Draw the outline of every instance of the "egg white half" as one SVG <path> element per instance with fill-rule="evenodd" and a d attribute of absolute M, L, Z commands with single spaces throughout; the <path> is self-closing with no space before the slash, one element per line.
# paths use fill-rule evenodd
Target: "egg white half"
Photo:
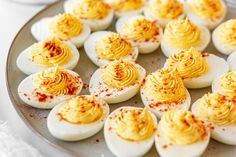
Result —
<path fill-rule="evenodd" d="M 50 32 L 48 27 L 52 19 L 52 17 L 45 17 L 47 18 L 43 18 L 32 25 L 31 29 L 31 33 L 36 40 L 39 41 L 40 41 L 54 36 L 50 33 Z M 79 48 L 84 45 L 83 44 L 85 41 L 89 36 L 91 32 L 90 27 L 85 23 L 83 23 L 83 25 L 82 32 L 78 35 L 80 36 L 72 38 L 68 41 L 70 41 L 78 48 Z"/>
<path fill-rule="evenodd" d="M 16 61 L 17 67 L 24 73 L 28 75 L 44 70 L 51 67 L 46 66 L 42 66 L 37 64 L 32 61 L 29 57 L 31 53 L 31 46 L 21 52 Z M 63 65 L 59 66 L 60 68 L 67 69 L 71 70 L 75 68 L 79 60 L 80 55 L 78 50 L 77 49 L 72 43 L 68 41 L 64 41 L 65 44 L 71 49 L 71 53 L 72 55 L 71 60 L 67 63 Z"/>
<path fill-rule="evenodd" d="M 225 10 L 223 14 L 220 18 L 216 19 L 214 19 L 204 18 L 195 13 L 188 4 L 189 3 L 187 2 L 192 0 L 187 0 L 186 4 L 185 5 L 186 14 L 189 19 L 194 23 L 199 24 L 197 25 L 202 25 L 207 27 L 211 30 L 213 29 L 223 21 L 227 12 L 227 8 L 223 0 L 222 2 L 223 6 L 224 10 Z"/>
<path fill-rule="evenodd" d="M 198 77 L 194 78 L 185 79 L 183 80 L 184 84 L 187 88 L 197 89 L 200 88 L 204 88 L 210 86 L 215 78 L 229 71 L 229 66 L 227 62 L 224 59 L 217 56 L 213 54 L 208 54 L 208 56 L 205 56 L 206 61 L 208 65 L 208 71 L 202 75 Z M 167 68 L 167 66 L 165 63 L 164 67 Z M 216 67 L 217 64 L 217 69 Z"/>
<path fill-rule="evenodd" d="M 149 97 L 146 91 L 143 87 L 141 87 L 140 92 L 141 98 L 143 103 L 146 107 L 149 110 L 156 115 L 159 119 L 161 118 L 163 114 L 170 110 L 177 109 L 188 110 L 190 107 L 191 101 L 191 97 L 189 93 L 186 88 L 186 97 L 183 101 L 178 104 L 174 103 L 168 104 L 163 104 L 153 107 L 148 106 L 151 104 L 157 104 L 159 101 L 156 99 Z"/>
<path fill-rule="evenodd" d="M 231 71 L 236 71 L 236 51 L 232 53 L 232 55 L 231 53 L 227 59 L 227 61 L 229 65 Z"/>
<path fill-rule="evenodd" d="M 222 42 L 221 39 L 223 37 L 218 36 L 218 32 L 220 31 L 220 28 L 218 27 L 213 31 L 212 36 L 212 41 L 217 50 L 223 54 L 228 55 L 229 55 L 233 52 L 236 51 L 236 46 L 234 45 L 230 45 Z"/>
<path fill-rule="evenodd" d="M 211 133 L 211 137 L 216 140 L 222 143 L 232 145 L 236 145 L 236 125 L 225 126 L 221 126 L 214 124 L 212 124 L 206 121 L 197 113 L 196 108 L 199 103 L 200 103 L 201 99 L 199 99 L 195 102 L 194 102 L 191 108 L 192 112 L 201 119 L 207 124 L 207 125 L 212 126 L 210 127 L 214 129 L 210 129 Z"/>
<path fill-rule="evenodd" d="M 162 136 L 162 134 L 157 128 L 158 132 L 157 134 L 155 137 L 155 145 L 158 152 L 162 157 L 176 157 L 176 155 L 180 156 L 181 157 L 198 157 L 202 155 L 206 149 L 208 145 L 210 138 L 210 134 L 209 130 L 207 130 L 208 134 L 206 139 L 197 142 L 192 144 L 180 145 L 171 143 L 169 140 Z"/>
<path fill-rule="evenodd" d="M 38 92 L 42 94 L 50 95 L 51 94 L 44 93 L 41 91 L 37 90 L 37 87 L 34 81 L 35 77 L 36 79 L 40 73 L 39 71 L 39 73 L 35 73 L 30 75 L 27 77 L 19 84 L 18 89 L 18 94 L 22 101 L 28 105 L 36 108 L 47 109 L 53 108 L 56 105 L 60 103 L 73 97 L 75 95 L 61 95 L 53 96 L 53 98 L 49 98 L 49 97 L 44 101 L 39 101 L 37 95 L 36 97 L 35 92 Z M 77 90 L 76 95 L 80 93 L 81 90 L 83 85 L 82 80 L 80 80 L 77 84 L 78 89 Z M 69 73 L 75 77 L 79 77 L 79 75 L 77 73 L 70 70 L 65 70 Z"/>
<path fill-rule="evenodd" d="M 64 105 L 65 101 L 64 103 L 61 103 L 53 108 L 50 112 L 47 119 L 47 126 L 50 132 L 55 138 L 66 141 L 77 141 L 85 139 L 90 137 L 94 135 L 100 131 L 103 128 L 105 120 L 109 114 L 109 107 L 103 100 L 99 99 L 95 100 L 100 104 L 103 109 L 103 113 L 102 117 L 98 120 L 94 122 L 87 124 L 74 124 L 60 119 L 57 115 L 58 112 L 60 108 Z"/>
<path fill-rule="evenodd" d="M 111 61 L 105 59 L 99 58 L 99 57 L 96 52 L 96 45 L 98 41 L 102 39 L 102 38 L 116 33 L 108 31 L 98 31 L 100 32 L 95 32 L 91 34 L 87 41 L 85 42 L 84 47 L 85 51 L 87 55 L 93 63 L 97 65 L 98 66 L 102 66 L 107 64 Z M 132 61 L 136 61 L 136 60 L 138 56 L 138 49 L 137 47 L 133 47 L 132 50 L 132 55 L 127 56 L 122 59 L 124 59 Z"/>
<path fill-rule="evenodd" d="M 201 26 L 197 26 L 200 28 L 201 34 L 201 42 L 195 47 L 197 51 L 198 51 L 202 52 L 208 45 L 210 41 L 211 35 L 210 36 L 210 32 L 207 27 Z M 183 48 L 179 48 L 175 47 L 166 41 L 162 37 L 161 44 L 161 49 L 165 56 L 168 57 L 176 53 L 177 53 L 182 50 L 186 50 Z"/>
<path fill-rule="evenodd" d="M 115 156 L 120 157 L 133 157 L 142 156 L 148 152 L 151 148 L 154 142 L 154 139 L 155 133 L 152 134 L 154 135 L 145 140 L 136 142 L 134 141 L 129 141 L 124 139 L 117 135 L 115 131 L 114 130 L 110 130 L 110 128 L 114 128 L 114 119 L 115 115 L 119 114 L 121 109 L 140 109 L 142 108 L 127 106 L 116 109 L 108 117 L 105 122 L 104 129 L 104 137 L 107 145 L 110 150 Z M 157 125 L 157 121 L 155 116 L 151 113 L 150 114 L 152 115 L 155 125 Z"/>
<path fill-rule="evenodd" d="M 139 74 L 138 75 L 138 79 L 135 85 L 131 85 L 127 87 L 125 87 L 121 90 L 119 90 L 116 88 L 111 87 L 105 84 L 102 80 L 102 70 L 100 69 L 96 70 L 94 74 L 92 76 L 90 80 L 89 87 L 89 92 L 92 94 L 97 95 L 103 99 L 108 103 L 110 104 L 122 102 L 127 100 L 131 98 L 137 94 L 144 79 L 146 75 L 146 70 L 142 67 L 139 65 L 135 64 L 135 66 L 137 69 Z"/>
<path fill-rule="evenodd" d="M 89 19 L 81 19 L 81 21 L 82 21 L 90 26 L 91 30 L 94 31 L 99 31 L 104 30 L 108 28 L 112 22 L 114 14 L 114 11 L 111 9 L 108 14 L 107 16 L 102 19 L 91 20 Z M 68 13 L 71 13 L 72 11 L 72 6 L 75 1 L 81 2 L 83 0 L 67 0 L 66 2 L 65 0 L 64 7 L 64 11 Z"/>
<path fill-rule="evenodd" d="M 156 50 L 156 48 L 157 50 L 160 44 L 160 41 L 154 41 L 156 42 L 150 41 L 138 41 L 136 42 L 131 40 L 129 41 L 133 43 L 133 45 L 138 47 L 139 51 L 141 54 L 145 54 L 150 53 Z M 116 24 L 115 28 L 116 26 L 116 31 L 122 35 L 124 35 L 122 29 L 123 25 L 128 21 L 137 19 L 145 17 L 141 15 L 128 15 L 130 16 L 125 16 L 120 18 L 120 19 L 117 20 Z M 152 38 L 160 38 L 161 40 L 162 36 L 162 28 L 158 25 L 157 21 L 156 24 L 159 28 L 160 30 L 160 34 L 157 35 Z"/>

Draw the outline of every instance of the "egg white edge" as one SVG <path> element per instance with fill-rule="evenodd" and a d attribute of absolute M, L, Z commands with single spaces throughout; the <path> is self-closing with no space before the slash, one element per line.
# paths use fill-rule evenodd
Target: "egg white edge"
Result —
<path fill-rule="evenodd" d="M 230 67 L 231 72 L 232 71 L 236 71 L 236 61 L 235 63 L 236 59 L 236 51 L 233 52 L 233 53 L 228 56 L 227 61 Z"/>

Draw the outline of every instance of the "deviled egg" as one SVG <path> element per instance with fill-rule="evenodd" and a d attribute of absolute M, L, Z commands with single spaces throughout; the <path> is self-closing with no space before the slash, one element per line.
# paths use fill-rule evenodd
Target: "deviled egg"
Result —
<path fill-rule="evenodd" d="M 113 19 L 113 17 L 114 11 L 110 8 L 108 4 L 104 3 L 103 0 L 69 0 L 64 2 L 64 11 L 72 14 L 83 21 L 83 22 L 88 24 L 90 27 L 92 31 L 104 30 L 108 28 L 111 23 Z"/>
<path fill-rule="evenodd" d="M 66 141 L 76 141 L 84 139 L 92 136 L 98 132 L 102 129 L 106 119 L 109 114 L 109 108 L 108 104 L 104 101 L 92 95 L 82 95 L 80 96 L 76 96 L 68 100 L 61 103 L 56 106 L 51 110 L 47 119 L 47 125 L 50 132 L 55 138 Z"/>
<path fill-rule="evenodd" d="M 163 27 L 172 20 L 175 19 L 183 19 L 185 15 L 184 10 L 184 5 L 182 1 L 183 0 L 149 0 L 147 3 L 146 7 L 144 9 L 144 15 L 148 18 L 155 20 L 157 20 L 159 24 Z"/>
<path fill-rule="evenodd" d="M 157 131 L 157 135 L 155 137 L 155 145 L 157 150 L 161 157 L 176 157 L 176 155 L 180 156 L 181 157 L 198 157 L 202 155 L 206 149 L 208 145 L 210 138 L 210 132 L 206 125 L 189 111 L 183 110 L 171 110 L 164 114 L 159 122 Z"/>
<path fill-rule="evenodd" d="M 179 53 L 174 54 L 168 58 L 164 66 L 164 67 L 169 69 L 172 70 L 176 69 L 178 73 L 183 80 L 184 84 L 187 88 L 202 88 L 210 86 L 215 78 L 229 71 L 229 67 L 227 62 L 224 59 L 217 56 L 213 54 L 203 53 L 198 52 L 195 48 L 190 48 L 189 50 L 183 51 L 177 52 Z M 216 67 L 217 64 L 217 69 Z"/>
<path fill-rule="evenodd" d="M 223 143 L 231 145 L 236 145 L 236 102 L 235 97 L 231 97 L 222 95 L 218 93 L 208 93 L 198 100 L 192 105 L 192 112 L 196 115 L 202 120 L 210 127 L 211 133 L 211 137 L 216 140 Z"/>
<path fill-rule="evenodd" d="M 90 93 L 102 98 L 104 100 L 108 103 L 117 103 L 125 101 L 137 94 L 144 79 L 146 75 L 146 72 L 144 68 L 137 64 L 133 62 L 126 60 L 116 60 L 108 64 L 99 68 L 99 69 L 95 71 L 90 80 L 89 87 L 89 89 Z"/>
<path fill-rule="evenodd" d="M 152 21 L 141 15 L 133 15 L 129 16 L 125 16 L 119 19 L 116 24 L 116 29 L 118 33 L 125 37 L 129 40 L 135 45 L 133 46 L 137 46 L 139 50 L 139 52 L 144 54 L 146 53 L 150 53 L 154 51 L 159 47 L 162 34 L 162 29 L 158 24 L 156 21 Z"/>
<path fill-rule="evenodd" d="M 107 64 L 111 61 L 115 60 L 124 59 L 132 61 L 136 60 L 138 56 L 138 48 L 133 46 L 131 42 L 126 39 L 119 34 L 113 32 L 107 31 L 99 31 L 101 32 L 96 32 L 92 33 L 84 45 L 84 48 L 87 55 L 92 61 L 92 62 L 98 66 L 102 66 Z"/>
<path fill-rule="evenodd" d="M 62 68 L 65 69 L 74 69 L 77 64 L 79 60 L 80 55 L 78 50 L 77 49 L 71 42 L 67 41 L 62 41 L 58 39 L 54 38 L 49 38 L 41 41 L 32 45 L 21 52 L 17 59 L 16 63 L 19 69 L 26 74 L 31 75 L 29 74 L 35 73 L 48 68 L 57 66 Z"/>
<path fill-rule="evenodd" d="M 161 48 L 164 55 L 168 57 L 175 53 L 176 53 L 181 50 L 187 50 L 191 47 L 195 48 L 199 51 L 203 51 L 208 45 L 210 41 L 210 36 L 211 38 L 210 31 L 204 26 L 199 26 L 193 23 L 188 19 L 178 19 L 170 21 L 167 25 L 166 25 L 163 36 L 161 42 Z"/>
<path fill-rule="evenodd" d="M 60 14 L 53 17 L 49 17 L 43 18 L 34 24 L 33 24 L 31 28 L 31 32 L 35 39 L 39 41 L 52 37 L 54 37 L 63 40 L 69 41 L 73 43 L 77 48 L 81 47 L 90 34 L 91 31 L 89 26 L 85 23 L 81 22 L 79 19 L 72 15 L 73 14 L 63 13 L 65 14 Z"/>
<path fill-rule="evenodd" d="M 159 118 L 166 112 L 170 110 L 176 109 L 180 109 L 187 110 L 190 108 L 191 98 L 189 93 L 185 87 L 180 76 L 179 76 L 175 70 L 161 69 L 158 70 L 148 75 L 145 80 L 141 87 L 141 88 L 140 92 L 143 103 L 146 107 L 148 109 L 154 113 Z"/>
<path fill-rule="evenodd" d="M 229 72 L 220 76 L 215 79 L 214 80 L 212 84 L 212 92 L 220 93 L 220 94 L 229 96 L 234 97 L 236 97 L 236 71 L 232 71 L 230 72 Z"/>
<path fill-rule="evenodd" d="M 18 88 L 18 92 L 19 96 L 22 100 L 22 101 L 28 105 L 36 108 L 47 109 L 53 108 L 55 105 L 73 97 L 74 96 L 79 94 L 82 88 L 83 84 L 81 79 L 79 75 L 76 73 L 70 70 L 62 69 L 55 67 L 57 68 L 49 68 L 38 73 L 32 74 L 27 77 L 19 84 Z"/>
<path fill-rule="evenodd" d="M 105 0 L 106 3 L 110 5 L 113 10 L 114 8 L 115 14 L 115 16 L 118 17 L 130 15 L 135 14 L 141 14 L 143 12 L 143 8 L 144 6 L 145 0 Z"/>
<path fill-rule="evenodd" d="M 118 157 L 135 157 L 142 156 L 148 152 L 151 148 L 153 146 L 157 123 L 156 117 L 150 112 L 146 109 L 135 107 L 128 106 L 122 107 L 117 109 L 111 113 L 108 117 L 105 122 L 104 129 L 104 135 L 106 143 L 108 147 L 113 154 Z"/>
<path fill-rule="evenodd" d="M 236 32 L 235 34 L 236 26 L 236 19 L 232 19 L 225 22 L 220 25 L 213 31 L 212 36 L 213 43 L 214 45 L 217 49 L 219 51 L 223 54 L 228 55 L 235 51 L 236 51 Z"/>
<path fill-rule="evenodd" d="M 232 52 L 234 53 L 231 53 L 227 59 L 228 64 L 229 64 L 231 72 L 232 71 L 236 71 L 236 61 L 235 63 L 236 59 L 236 51 Z"/>
<path fill-rule="evenodd" d="M 199 25 L 203 25 L 209 28 L 209 29 L 213 29 L 224 20 L 227 10 L 227 8 L 223 0 L 187 0 L 185 4 L 186 8 L 186 13 L 189 19 L 193 22 Z"/>

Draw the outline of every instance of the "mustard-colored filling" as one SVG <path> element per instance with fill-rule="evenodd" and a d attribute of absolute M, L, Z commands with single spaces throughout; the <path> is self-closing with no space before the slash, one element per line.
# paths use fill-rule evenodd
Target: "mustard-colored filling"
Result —
<path fill-rule="evenodd" d="M 70 47 L 67 45 L 62 41 L 58 39 L 53 38 L 51 39 L 47 39 L 35 44 L 31 46 L 30 50 L 31 52 L 29 58 L 35 63 L 41 66 L 45 66 L 49 67 L 56 66 L 61 66 L 68 63 L 72 58 L 72 53 Z"/>
<path fill-rule="evenodd" d="M 106 59 L 106 60 L 110 60 L 121 59 L 127 56 L 132 54 L 132 46 L 130 42 L 124 38 L 121 37 L 120 34 L 111 34 L 113 35 L 109 35 L 103 38 L 96 43 L 96 47 L 95 50 L 99 58 Z"/>
<path fill-rule="evenodd" d="M 176 54 L 172 55 L 168 60 L 167 58 L 167 65 L 168 69 L 172 70 L 176 69 L 178 73 L 181 77 L 183 79 L 195 78 L 200 76 L 208 72 L 208 65 L 205 59 L 206 58 L 203 58 L 201 53 L 197 51 L 193 48 L 189 48 L 191 49 L 185 51 L 181 51 Z"/>
<path fill-rule="evenodd" d="M 205 120 L 211 123 L 222 126 L 235 125 L 236 123 L 236 105 L 235 100 L 232 99 L 232 98 L 216 93 L 211 93 L 213 94 L 207 93 L 209 94 L 205 94 L 200 101 L 196 109 L 199 115 L 200 116 Z"/>
<path fill-rule="evenodd" d="M 217 33 L 219 37 L 219 38 L 223 43 L 235 46 L 236 44 L 236 20 L 232 19 L 230 20 L 229 20 L 220 25 L 218 29 Z"/>
<path fill-rule="evenodd" d="M 128 61 L 120 61 L 117 60 L 110 63 L 101 70 L 103 70 L 102 77 L 103 82 L 109 86 L 114 87 L 112 88 L 117 88 L 126 87 L 135 84 L 139 76 L 138 71 L 134 64 Z"/>
<path fill-rule="evenodd" d="M 221 89 L 224 91 L 224 95 L 231 96 L 231 97 L 235 97 L 236 95 L 236 72 L 234 71 L 230 72 L 229 72 L 224 75 L 220 78 L 219 87 Z"/>
<path fill-rule="evenodd" d="M 225 11 L 222 0 L 189 0 L 187 4 L 189 5 L 191 10 L 193 11 L 198 15 L 204 18 L 217 19 L 222 17 Z"/>
<path fill-rule="evenodd" d="M 103 109 L 96 101 L 96 100 L 94 96 L 77 96 L 66 102 L 65 102 L 61 108 L 59 110 L 57 114 L 64 120 L 70 123 L 77 124 L 87 124 L 95 122 L 101 118 L 103 114 Z"/>
<path fill-rule="evenodd" d="M 186 99 L 186 90 L 182 81 L 182 80 L 175 71 L 165 70 L 166 69 L 161 69 L 147 76 L 145 81 L 144 88 L 148 95 L 153 98 L 157 99 L 159 102 L 164 103 L 170 103 L 174 102 L 176 103 L 180 102 L 185 99 Z"/>
<path fill-rule="evenodd" d="M 195 143 L 202 140 L 206 137 L 207 133 L 206 129 L 203 123 L 189 111 L 179 110 L 173 110 L 166 112 L 162 117 L 159 123 L 159 129 L 164 137 L 175 144 L 186 145 Z"/>
<path fill-rule="evenodd" d="M 60 14 L 54 17 L 53 18 L 49 24 L 48 29 L 49 27 L 49 31 L 52 35 L 54 37 L 65 40 L 68 40 L 75 37 L 79 36 L 83 30 L 83 25 L 78 18 L 77 18 L 71 14 L 67 13 L 63 13 L 65 14 Z"/>
<path fill-rule="evenodd" d="M 77 88 L 77 79 L 66 71 L 61 69 L 56 68 L 54 69 L 48 69 L 43 71 L 39 74 L 38 75 L 36 79 L 34 80 L 37 85 L 37 89 L 46 93 L 54 95 L 72 95 L 76 94 Z"/>
<path fill-rule="evenodd" d="M 191 47 L 196 47 L 201 41 L 201 31 L 199 27 L 191 22 L 189 19 L 181 20 L 183 19 L 175 19 L 177 20 L 173 20 L 167 24 L 164 33 L 164 40 L 168 43 L 175 47 L 187 49 Z"/>
<path fill-rule="evenodd" d="M 105 3 L 101 0 L 82 0 L 81 2 L 79 1 L 75 1 L 72 5 L 72 11 L 71 13 L 76 16 L 80 18 L 81 19 L 98 20 L 102 19 L 108 16 L 108 15 L 110 11 L 110 7 Z"/>
<path fill-rule="evenodd" d="M 142 8 L 144 4 L 143 1 L 144 0 L 113 0 L 109 2 L 109 5 L 115 10 L 119 12 L 125 12 L 137 10 Z"/>
<path fill-rule="evenodd" d="M 125 109 L 118 115 L 117 115 L 114 121 L 114 127 L 117 134 L 122 138 L 126 140 L 135 141 L 141 141 L 147 139 L 152 136 L 155 130 L 155 124 L 151 114 L 145 109 Z"/>
<path fill-rule="evenodd" d="M 140 18 L 128 21 L 122 26 L 122 34 L 128 38 L 129 39 L 136 41 L 148 41 L 155 38 L 156 36 L 160 34 L 160 28 L 157 26 L 155 21 L 151 21 L 143 17 L 144 18 Z"/>
<path fill-rule="evenodd" d="M 150 14 L 154 17 L 158 19 L 173 19 L 177 18 L 182 15 L 183 15 L 184 12 L 183 5 L 179 0 L 150 0 L 147 6 L 147 8 Z"/>

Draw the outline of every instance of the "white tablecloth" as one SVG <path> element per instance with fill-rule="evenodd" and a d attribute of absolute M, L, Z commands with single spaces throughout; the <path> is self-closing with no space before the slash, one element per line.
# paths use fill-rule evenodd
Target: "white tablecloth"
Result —
<path fill-rule="evenodd" d="M 8 50 L 13 39 L 16 34 L 23 24 L 28 20 L 35 14 L 45 6 L 41 6 L 29 5 L 29 6 L 11 2 L 10 0 L 0 0 L 0 76 L 0 120 L 8 121 L 11 126 L 14 130 L 14 132 L 24 140 L 32 145 L 40 151 L 46 157 L 67 157 L 69 156 L 61 152 L 60 152 L 45 142 L 29 130 L 17 114 L 12 105 L 8 96 L 7 90 L 5 82 L 5 67 Z"/>

